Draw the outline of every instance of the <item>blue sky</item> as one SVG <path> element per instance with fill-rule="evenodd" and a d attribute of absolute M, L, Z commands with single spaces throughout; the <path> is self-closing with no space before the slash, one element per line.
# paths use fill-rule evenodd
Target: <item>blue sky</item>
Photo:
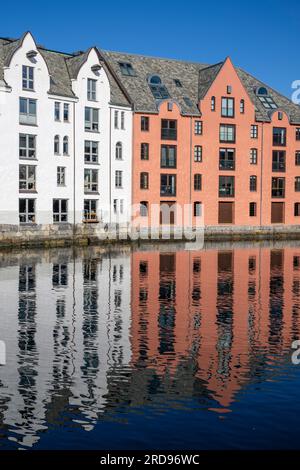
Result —
<path fill-rule="evenodd" d="M 300 80 L 300 39 L 300 0 L 256 0 L 239 2 L 231 0 L 221 1 L 183 0 L 185 1 L 153 0 L 147 2 L 127 1 L 96 1 L 92 0 L 83 2 L 57 0 L 47 1 L 15 1 L 1 3 L 0 37 L 18 37 L 25 31 L 30 30 L 38 42 L 51 49 L 69 52 L 85 49 L 93 45 L 97 45 L 105 49 L 123 51 L 209 63 L 216 63 L 229 55 L 235 63 L 287 96 L 292 96 L 291 84 L 293 80 Z"/>

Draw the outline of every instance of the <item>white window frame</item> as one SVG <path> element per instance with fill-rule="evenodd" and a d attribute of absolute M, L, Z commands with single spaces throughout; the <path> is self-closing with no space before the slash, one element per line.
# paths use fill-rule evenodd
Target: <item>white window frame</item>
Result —
<path fill-rule="evenodd" d="M 22 86 L 23 90 L 34 91 L 34 67 L 23 65 L 22 66 Z M 32 76 L 30 76 L 30 74 L 32 71 Z"/>
<path fill-rule="evenodd" d="M 54 119 L 56 122 L 60 122 L 61 120 L 61 103 L 57 101 L 55 101 L 54 104 Z"/>
<path fill-rule="evenodd" d="M 88 78 L 87 81 L 87 100 L 90 101 L 97 101 L 97 80 L 95 79 Z"/>
<path fill-rule="evenodd" d="M 115 188 L 122 188 L 123 186 L 122 187 L 123 181 L 123 171 L 119 170 L 116 170 L 115 173 Z"/>
<path fill-rule="evenodd" d="M 57 169 L 57 186 L 61 187 L 62 186 L 66 186 L 66 167 L 58 166 Z"/>
<path fill-rule="evenodd" d="M 19 122 L 20 124 L 31 125 L 36 125 L 37 123 L 37 101 L 36 99 L 20 97 L 19 100 Z M 21 112 L 21 102 L 25 103 L 26 112 Z M 33 105 L 34 105 L 34 112 L 32 112 L 33 110 L 29 108 Z"/>
<path fill-rule="evenodd" d="M 94 169 L 84 169 L 84 192 L 88 194 L 91 193 L 97 193 L 98 191 L 98 170 Z"/>
<path fill-rule="evenodd" d="M 20 164 L 19 167 L 19 191 L 22 192 L 36 191 L 36 165 L 32 165 Z M 22 167 L 25 168 L 25 177 L 21 178 L 20 172 Z"/>
<path fill-rule="evenodd" d="M 35 199 L 27 198 L 19 198 L 19 223 L 22 224 L 34 224 L 36 215 L 35 216 L 36 208 L 36 201 Z M 25 212 L 20 212 L 20 203 L 21 201 L 25 201 Z M 33 212 L 30 212 L 28 211 L 29 207 L 29 201 L 33 201 Z M 22 217 L 25 217 L 25 220 L 21 220 Z"/>
<path fill-rule="evenodd" d="M 86 164 L 97 163 L 98 163 L 99 153 L 99 141 L 85 140 L 84 145 L 84 161 Z"/>
<path fill-rule="evenodd" d="M 85 131 L 90 132 L 99 132 L 99 109 L 90 107 L 85 107 Z M 89 114 L 88 119 L 87 117 L 87 113 Z"/>
<path fill-rule="evenodd" d="M 54 198 L 52 204 L 53 223 L 67 223 L 68 221 L 68 199 L 66 199 Z M 55 201 L 58 201 L 58 212 L 54 212 L 54 205 Z M 64 201 L 66 205 L 66 210 L 64 211 L 62 211 L 62 202 Z"/>
<path fill-rule="evenodd" d="M 37 135 L 20 133 L 19 136 L 19 158 L 22 159 L 35 160 L 36 158 L 36 136 Z M 21 145 L 21 138 L 25 138 L 25 147 Z M 30 140 L 33 139 L 33 146 L 30 146 Z M 20 154 L 23 153 L 23 155 Z"/>

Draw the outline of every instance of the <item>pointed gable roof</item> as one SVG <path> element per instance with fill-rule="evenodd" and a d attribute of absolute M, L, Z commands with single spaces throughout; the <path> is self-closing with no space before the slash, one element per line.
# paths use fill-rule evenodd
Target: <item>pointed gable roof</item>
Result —
<path fill-rule="evenodd" d="M 198 93 L 199 100 L 202 100 L 206 95 L 217 76 L 221 69 L 224 63 L 224 61 L 204 68 L 199 71 Z"/>

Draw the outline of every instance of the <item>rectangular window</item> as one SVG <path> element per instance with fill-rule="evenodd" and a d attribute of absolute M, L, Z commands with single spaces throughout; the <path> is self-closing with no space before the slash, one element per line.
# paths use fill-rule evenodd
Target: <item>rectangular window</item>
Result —
<path fill-rule="evenodd" d="M 36 157 L 36 137 L 35 135 L 25 134 L 19 134 L 19 158 L 35 159 Z"/>
<path fill-rule="evenodd" d="M 201 202 L 195 201 L 194 204 L 194 216 L 196 217 L 200 217 L 202 214 L 202 206 Z"/>
<path fill-rule="evenodd" d="M 219 169 L 222 170 L 234 170 L 235 168 L 235 149 L 229 148 L 221 148 L 219 151 Z"/>
<path fill-rule="evenodd" d="M 258 125 L 251 125 L 250 137 L 254 139 L 257 139 L 258 137 Z"/>
<path fill-rule="evenodd" d="M 251 150 L 250 148 L 250 164 L 255 165 L 257 164 L 258 158 L 258 150 L 256 148 L 252 148 Z"/>
<path fill-rule="evenodd" d="M 99 131 L 99 110 L 95 108 L 85 107 L 85 129 L 86 131 L 97 132 Z"/>
<path fill-rule="evenodd" d="M 90 169 L 84 169 L 84 189 L 85 193 L 99 192 L 98 191 L 98 170 Z"/>
<path fill-rule="evenodd" d="M 118 210 L 118 201 L 119 200 L 115 199 L 113 201 L 113 213 L 116 214 L 117 214 Z"/>
<path fill-rule="evenodd" d="M 295 179 L 295 191 L 298 192 L 300 191 L 300 176 L 296 176 Z"/>
<path fill-rule="evenodd" d="M 96 222 L 97 220 L 97 200 L 93 199 L 85 199 L 84 202 L 84 221 L 87 222 Z"/>
<path fill-rule="evenodd" d="M 276 146 L 285 146 L 286 144 L 286 128 L 273 127 L 273 145 Z"/>
<path fill-rule="evenodd" d="M 234 116 L 234 98 L 232 98 L 222 97 L 221 104 L 221 115 L 222 117 L 226 117 L 233 118 Z"/>
<path fill-rule="evenodd" d="M 257 214 L 257 204 L 254 202 L 250 202 L 249 207 L 249 216 L 251 217 L 255 217 Z"/>
<path fill-rule="evenodd" d="M 300 164 L 300 151 L 296 151 L 295 154 L 295 165 L 299 166 Z"/>
<path fill-rule="evenodd" d="M 141 131 L 149 131 L 149 117 L 145 116 L 141 116 Z"/>
<path fill-rule="evenodd" d="M 240 102 L 240 113 L 243 114 L 245 113 L 245 103 L 244 99 L 241 99 Z"/>
<path fill-rule="evenodd" d="M 176 120 L 172 120 L 162 119 L 161 122 L 161 139 L 164 140 L 177 140 L 177 122 Z"/>
<path fill-rule="evenodd" d="M 294 216 L 298 217 L 299 215 L 300 217 L 300 202 L 296 202 L 294 205 Z"/>
<path fill-rule="evenodd" d="M 90 101 L 96 101 L 96 90 L 97 80 L 88 78 L 87 83 L 87 99 Z"/>
<path fill-rule="evenodd" d="M 66 223 L 68 220 L 68 200 L 66 199 L 53 199 L 53 222 L 56 223 Z"/>
<path fill-rule="evenodd" d="M 272 180 L 272 187 L 271 196 L 274 197 L 281 197 L 281 198 L 285 197 L 285 178 L 283 177 L 273 177 Z"/>
<path fill-rule="evenodd" d="M 84 159 L 85 163 L 98 163 L 98 142 L 95 141 L 85 140 L 84 147 Z"/>
<path fill-rule="evenodd" d="M 195 174 L 194 177 L 194 189 L 195 191 L 199 191 L 202 190 L 202 175 L 200 174 Z"/>
<path fill-rule="evenodd" d="M 249 189 L 252 193 L 253 192 L 257 191 L 257 176 L 255 175 L 251 175 L 249 179 Z"/>
<path fill-rule="evenodd" d="M 194 123 L 194 134 L 197 135 L 202 135 L 203 131 L 203 125 L 202 121 L 196 120 Z"/>
<path fill-rule="evenodd" d="M 236 132 L 235 125 L 220 124 L 220 142 L 230 142 L 234 143 L 235 141 L 235 134 Z"/>
<path fill-rule="evenodd" d="M 125 130 L 125 113 L 123 110 L 121 113 L 121 129 L 124 130 Z"/>
<path fill-rule="evenodd" d="M 115 187 L 118 188 L 122 188 L 123 172 L 119 170 L 116 170 L 115 173 Z"/>
<path fill-rule="evenodd" d="M 162 145 L 161 148 L 161 168 L 176 168 L 177 147 L 176 146 Z"/>
<path fill-rule="evenodd" d="M 202 146 L 199 145 L 195 145 L 194 148 L 194 162 L 202 162 Z"/>
<path fill-rule="evenodd" d="M 140 175 L 140 189 L 149 189 L 149 173 L 145 172 L 142 172 Z"/>
<path fill-rule="evenodd" d="M 23 90 L 34 90 L 34 68 L 30 66 L 25 66 L 24 64 L 22 67 L 22 84 Z"/>
<path fill-rule="evenodd" d="M 219 197 L 234 197 L 235 190 L 234 185 L 234 176 L 219 176 Z"/>
<path fill-rule="evenodd" d="M 131 64 L 130 63 L 126 63 L 120 62 L 119 65 L 122 75 L 127 76 L 136 76 L 136 74 Z"/>
<path fill-rule="evenodd" d="M 19 101 L 19 122 L 20 124 L 35 125 L 37 124 L 37 101 L 34 99 L 24 98 L 20 98 Z"/>
<path fill-rule="evenodd" d="M 117 129 L 118 129 L 119 125 L 119 113 L 116 109 L 114 112 L 114 128 Z"/>
<path fill-rule="evenodd" d="M 160 191 L 161 196 L 176 196 L 176 175 L 166 174 L 161 174 L 161 178 Z"/>
<path fill-rule="evenodd" d="M 36 167 L 31 165 L 19 165 L 19 190 L 22 191 L 35 191 L 36 189 Z"/>
<path fill-rule="evenodd" d="M 57 186 L 65 186 L 66 182 L 66 168 L 64 167 L 59 166 L 58 168 L 57 166 Z"/>
<path fill-rule="evenodd" d="M 54 120 L 56 121 L 60 121 L 61 104 L 60 102 L 54 102 Z"/>
<path fill-rule="evenodd" d="M 300 141 L 300 128 L 296 128 L 296 134 L 295 132 L 296 141 Z"/>
<path fill-rule="evenodd" d="M 272 171 L 276 171 L 285 172 L 286 166 L 286 152 L 284 151 L 273 150 L 272 155 Z"/>
<path fill-rule="evenodd" d="M 35 199 L 19 199 L 19 222 L 22 223 L 35 223 Z"/>
<path fill-rule="evenodd" d="M 64 103 L 63 108 L 63 118 L 64 122 L 69 122 L 69 105 L 68 103 Z"/>
<path fill-rule="evenodd" d="M 147 143 L 141 143 L 141 160 L 149 160 L 149 144 Z"/>

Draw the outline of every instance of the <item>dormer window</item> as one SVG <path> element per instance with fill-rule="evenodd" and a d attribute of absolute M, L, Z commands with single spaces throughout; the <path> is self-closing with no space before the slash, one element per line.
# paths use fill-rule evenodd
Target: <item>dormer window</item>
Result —
<path fill-rule="evenodd" d="M 182 84 L 180 80 L 178 79 L 174 79 L 174 84 L 175 82 L 176 87 L 182 88 Z"/>
<path fill-rule="evenodd" d="M 122 75 L 127 76 L 136 76 L 136 75 L 135 71 L 130 63 L 123 62 L 119 62 L 119 65 Z"/>
<path fill-rule="evenodd" d="M 161 100 L 169 98 L 169 94 L 165 86 L 158 75 L 153 75 L 149 77 L 148 82 L 149 85 L 153 95 L 155 99 Z"/>
<path fill-rule="evenodd" d="M 269 96 L 268 91 L 265 87 L 261 87 L 257 89 L 256 93 L 260 101 L 266 109 L 275 109 L 278 107 L 271 96 Z"/>
<path fill-rule="evenodd" d="M 193 105 L 193 104 L 190 98 L 188 97 L 183 97 L 183 99 L 185 103 L 188 107 L 192 107 Z"/>
<path fill-rule="evenodd" d="M 23 90 L 34 90 L 34 68 L 30 66 L 27 66 L 23 65 L 22 68 L 22 84 Z"/>

